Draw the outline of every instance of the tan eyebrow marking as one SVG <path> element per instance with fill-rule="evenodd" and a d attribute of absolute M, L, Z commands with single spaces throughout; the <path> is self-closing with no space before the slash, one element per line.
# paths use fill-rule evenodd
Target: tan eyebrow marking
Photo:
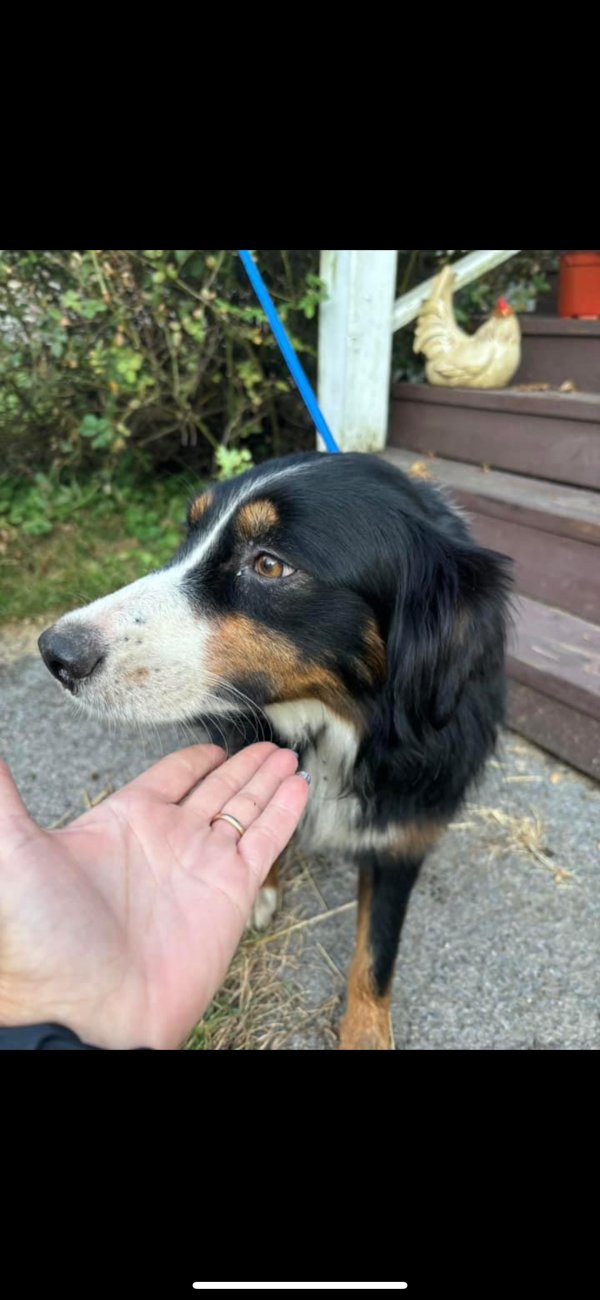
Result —
<path fill-rule="evenodd" d="M 247 541 L 258 537 L 272 529 L 279 521 L 279 515 L 276 507 L 273 502 L 267 499 L 260 499 L 246 503 L 239 511 L 237 517 L 237 529 Z"/>
<path fill-rule="evenodd" d="M 212 492 L 208 491 L 201 494 L 192 504 L 189 515 L 189 520 L 191 524 L 195 524 L 211 506 L 213 501 L 213 496 Z"/>

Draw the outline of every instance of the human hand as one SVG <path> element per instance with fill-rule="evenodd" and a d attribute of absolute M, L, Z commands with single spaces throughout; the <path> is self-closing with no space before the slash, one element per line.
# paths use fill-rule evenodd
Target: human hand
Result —
<path fill-rule="evenodd" d="M 229 760 L 216 745 L 197 745 L 172 754 L 62 830 L 42 830 L 26 811 L 7 765 L 0 761 L 0 1025 L 12 1026 L 52 1021 L 66 1026 L 94 1046 L 119 1050 L 142 1046 L 175 1050 L 201 1016 L 223 980 L 241 937 L 260 887 L 294 832 L 308 799 L 308 784 L 296 774 L 297 755 L 267 742 L 248 747 Z M 231 812 L 247 829 L 243 837 L 225 821 L 209 822 L 220 811 Z"/>

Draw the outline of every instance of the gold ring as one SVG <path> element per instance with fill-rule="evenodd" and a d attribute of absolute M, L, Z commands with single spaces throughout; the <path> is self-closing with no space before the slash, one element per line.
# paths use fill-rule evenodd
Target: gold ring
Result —
<path fill-rule="evenodd" d="M 212 818 L 210 822 L 210 828 L 217 820 L 224 820 L 234 827 L 241 836 L 245 833 L 246 829 L 233 815 L 221 812 Z"/>

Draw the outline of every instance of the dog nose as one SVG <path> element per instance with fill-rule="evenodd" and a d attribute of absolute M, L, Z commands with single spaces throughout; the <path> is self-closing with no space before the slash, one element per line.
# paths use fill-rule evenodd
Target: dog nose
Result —
<path fill-rule="evenodd" d="M 104 656 L 104 649 L 100 635 L 93 629 L 84 625 L 73 624 L 59 631 L 55 625 L 43 632 L 38 641 L 41 656 L 51 673 L 68 688 L 76 682 L 89 676 Z"/>

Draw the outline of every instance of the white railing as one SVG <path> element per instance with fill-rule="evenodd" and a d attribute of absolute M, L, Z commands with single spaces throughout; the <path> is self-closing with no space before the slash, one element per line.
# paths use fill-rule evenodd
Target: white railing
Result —
<path fill-rule="evenodd" d="M 392 333 L 415 319 L 432 286 L 433 279 L 427 280 L 394 302 L 397 262 L 397 250 L 322 250 L 320 274 L 328 293 L 327 300 L 321 305 L 319 325 L 319 399 L 327 421 L 343 450 L 379 450 L 385 446 L 388 426 Z M 457 289 L 475 280 L 517 254 L 521 250 L 477 250 L 453 263 Z"/>
<path fill-rule="evenodd" d="M 522 250 L 479 250 L 469 254 L 451 265 L 455 276 L 455 291 L 472 282 L 516 255 Z M 422 305 L 429 295 L 436 277 L 432 277 L 396 300 L 392 315 L 392 331 L 396 331 L 416 318 Z"/>

